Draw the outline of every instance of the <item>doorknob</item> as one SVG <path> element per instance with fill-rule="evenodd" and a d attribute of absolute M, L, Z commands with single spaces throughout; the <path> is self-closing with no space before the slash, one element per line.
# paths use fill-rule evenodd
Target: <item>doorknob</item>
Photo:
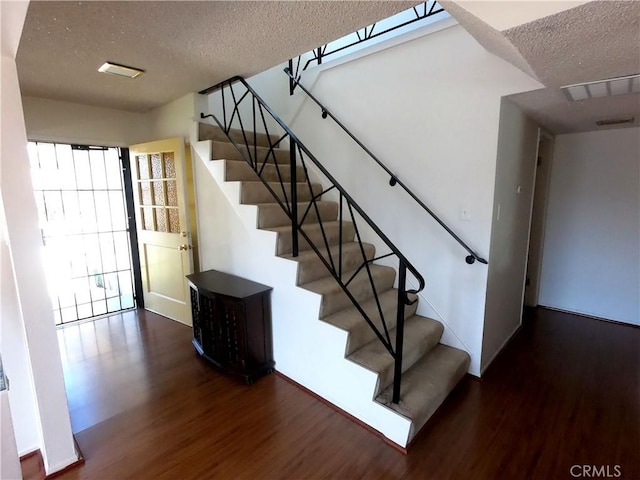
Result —
<path fill-rule="evenodd" d="M 180 231 L 180 236 L 183 237 L 187 237 L 187 233 L 186 231 L 182 231 L 181 233 Z"/>
<path fill-rule="evenodd" d="M 186 244 L 183 244 L 178 247 L 178 249 L 181 251 L 186 251 L 192 248 L 191 246 Z"/>

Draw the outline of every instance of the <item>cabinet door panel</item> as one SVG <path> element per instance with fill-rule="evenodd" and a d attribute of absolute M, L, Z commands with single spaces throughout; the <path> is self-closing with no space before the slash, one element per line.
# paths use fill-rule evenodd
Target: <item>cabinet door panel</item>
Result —
<path fill-rule="evenodd" d="M 191 287 L 190 292 L 192 310 L 193 328 L 193 332 L 194 338 L 201 348 L 203 339 L 201 317 L 200 313 L 199 298 L 198 292 L 195 288 Z"/>
<path fill-rule="evenodd" d="M 215 297 L 212 296 L 200 295 L 199 301 L 200 307 L 200 319 L 202 334 L 202 347 L 205 353 L 213 359 L 217 360 L 219 355 L 219 347 L 218 343 L 219 335 L 219 322 L 217 318 L 216 305 Z"/>
<path fill-rule="evenodd" d="M 223 322 L 221 322 L 225 327 L 221 337 L 224 344 L 225 356 L 229 366 L 237 368 L 243 368 L 245 364 L 244 314 L 244 310 L 241 302 L 229 298 L 225 298 L 221 300 L 220 304 Z"/>

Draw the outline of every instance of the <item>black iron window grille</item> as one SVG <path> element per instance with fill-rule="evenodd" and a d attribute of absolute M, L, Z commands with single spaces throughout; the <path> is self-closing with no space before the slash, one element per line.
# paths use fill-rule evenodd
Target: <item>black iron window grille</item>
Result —
<path fill-rule="evenodd" d="M 131 245 L 120 154 L 120 148 L 78 146 L 43 142 L 29 142 L 28 146 L 34 189 L 42 236 L 45 267 L 57 325 L 136 307 L 132 261 Z"/>

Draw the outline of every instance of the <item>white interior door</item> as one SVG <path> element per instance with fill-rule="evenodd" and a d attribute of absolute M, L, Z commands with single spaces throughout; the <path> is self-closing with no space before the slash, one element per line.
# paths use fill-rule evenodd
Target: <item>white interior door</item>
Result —
<path fill-rule="evenodd" d="M 538 305 L 538 300 L 541 271 L 546 215 L 546 210 L 553 152 L 553 139 L 542 136 L 539 142 L 533 206 L 532 212 L 525 292 L 524 302 L 526 306 L 534 307 Z"/>
<path fill-rule="evenodd" d="M 187 212 L 187 207 L 184 142 L 181 137 L 130 146 L 130 152 L 134 198 L 145 309 L 189 325 L 192 323 L 188 285 L 185 276 L 193 272 L 193 263 Z"/>

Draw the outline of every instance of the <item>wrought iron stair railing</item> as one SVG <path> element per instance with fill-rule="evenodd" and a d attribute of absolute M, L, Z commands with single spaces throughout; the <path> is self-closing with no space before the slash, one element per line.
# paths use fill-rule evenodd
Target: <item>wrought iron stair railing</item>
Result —
<path fill-rule="evenodd" d="M 353 49 L 372 40 L 389 35 L 398 30 L 420 21 L 446 13 L 445 9 L 440 6 L 437 0 L 429 0 L 420 3 L 405 11 L 391 17 L 387 21 L 374 23 L 350 34 L 335 42 L 330 42 L 318 47 L 307 53 L 312 55 L 302 65 L 301 61 L 307 54 L 300 55 L 295 59 L 289 59 L 289 69 L 298 80 L 302 73 L 314 62 L 318 65 L 322 64 L 325 58 Z M 296 87 L 296 83 L 292 78 L 289 83 L 291 95 Z"/>
<path fill-rule="evenodd" d="M 301 84 L 299 76 L 295 76 L 289 68 L 285 68 L 284 71 L 294 85 L 300 88 L 314 103 L 320 107 L 322 118 L 330 117 L 356 144 L 360 147 L 390 176 L 389 185 L 392 186 L 398 185 L 424 210 L 455 240 L 466 250 L 468 254 L 465 258 L 466 264 L 472 264 L 476 261 L 483 264 L 488 264 L 487 260 L 480 256 L 473 250 L 441 219 L 403 182 L 366 146 L 324 105 L 306 88 Z"/>
<path fill-rule="evenodd" d="M 237 76 L 199 92 L 205 96 L 219 91 L 219 112 L 207 114 L 201 113 L 201 119 L 210 118 L 222 129 L 288 216 L 291 222 L 292 256 L 297 257 L 299 253 L 299 236 L 303 237 L 325 266 L 394 360 L 393 393 L 392 402 L 400 402 L 404 332 L 405 307 L 418 301 L 415 295 L 424 288 L 425 282 L 423 277 L 309 150 L 242 77 Z M 396 340 L 392 341 L 389 326 L 371 270 L 372 263 L 384 259 L 388 263 L 393 256 L 397 259 L 398 271 L 397 302 L 395 314 L 396 327 Z M 322 220 L 318 205 L 319 198 L 328 194 L 337 195 L 338 211 L 338 233 L 337 244 L 328 240 L 326 221 Z M 352 223 L 354 240 L 357 244 L 361 262 L 354 270 L 345 271 L 343 248 L 343 240 L 347 240 L 345 226 L 347 221 Z M 369 315 L 349 287 L 356 277 L 365 274 L 366 278 L 365 284 L 371 289 L 369 298 L 375 299 L 375 315 Z M 369 258 L 361 235 L 363 224 L 372 230 L 386 249 L 383 253 L 376 252 L 375 258 Z M 285 169 L 277 161 L 275 150 L 289 141 L 289 182 L 285 181 Z M 330 186 L 315 195 L 309 170 L 312 165 L 325 180 L 321 184 Z M 275 186 L 282 191 L 277 193 L 262 175 L 267 164 L 274 165 L 278 179 Z M 322 239 L 315 243 L 309 231 L 311 210 L 315 213 L 314 221 L 318 223 Z M 306 205 L 299 201 L 297 189 L 302 182 L 312 193 Z M 258 148 L 258 131 L 265 133 L 269 146 L 267 152 Z M 406 289 L 407 270 L 414 276 L 418 284 L 418 289 Z M 300 165 L 304 171 L 303 179 L 298 178 L 297 169 Z M 231 129 L 239 131 L 239 135 L 230 136 Z M 273 135 L 278 126 L 284 133 Z M 381 327 L 376 326 L 375 317 L 379 318 Z M 300 202 L 304 208 L 300 212 Z M 271 139 L 278 135 L 277 141 Z"/>

